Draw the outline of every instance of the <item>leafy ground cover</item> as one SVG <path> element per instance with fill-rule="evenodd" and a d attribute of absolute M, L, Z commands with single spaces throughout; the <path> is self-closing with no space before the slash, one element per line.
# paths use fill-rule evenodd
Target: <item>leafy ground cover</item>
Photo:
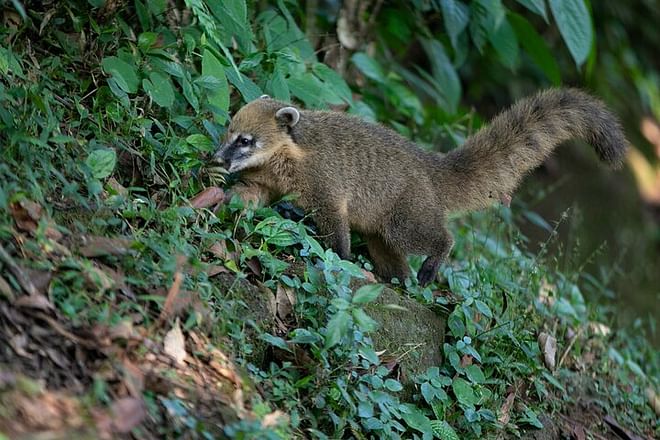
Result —
<path fill-rule="evenodd" d="M 409 281 L 385 287 L 374 280 L 366 253 L 355 236 L 355 258 L 345 262 L 323 247 L 311 223 L 286 200 L 276 206 L 254 209 L 224 195 L 225 180 L 204 165 L 221 135 L 230 109 L 265 92 L 284 99 L 295 98 L 310 106 L 334 105 L 390 124 L 402 132 L 428 140 L 439 136 L 459 143 L 477 117 L 459 106 L 460 86 L 456 72 L 442 63 L 445 46 L 434 39 L 421 47 L 439 61 L 429 71 L 387 73 L 376 59 L 364 53 L 353 54 L 353 64 L 373 86 L 355 96 L 343 78 L 320 60 L 292 14 L 295 8 L 282 2 L 255 15 L 241 2 L 192 2 L 180 10 L 164 2 L 100 2 L 88 13 L 79 12 L 88 3 L 64 2 L 13 8 L 2 33 L 7 44 L 0 48 L 0 114 L 2 153 L 0 168 L 0 432 L 7 438 L 27 437 L 40 431 L 56 437 L 89 437 L 282 438 L 615 438 L 658 437 L 659 356 L 639 328 L 611 328 L 614 311 L 585 302 L 585 293 L 609 289 L 601 279 L 580 270 L 560 271 L 544 250 L 531 254 L 515 224 L 521 215 L 548 230 L 548 244 L 557 230 L 520 204 L 454 219 L 456 246 L 438 281 L 423 289 Z M 435 341 L 443 358 L 411 377 L 403 367 L 418 347 L 383 348 L 377 337 L 389 328 L 388 314 L 413 318 L 412 306 L 429 309 L 445 323 Z M 476 7 L 473 42 L 500 44 L 488 26 L 492 9 Z M 441 110 L 423 107 L 405 81 L 415 82 L 445 104 Z M 450 29 L 448 47 L 458 47 L 467 23 Z M 537 31 L 521 16 L 510 20 L 530 33 Z M 512 59 L 503 46 L 494 46 L 501 63 Z M 573 52 L 582 62 L 585 48 L 574 42 Z M 438 89 L 445 77 L 459 89 Z M 401 306 L 398 297 L 415 300 Z"/>

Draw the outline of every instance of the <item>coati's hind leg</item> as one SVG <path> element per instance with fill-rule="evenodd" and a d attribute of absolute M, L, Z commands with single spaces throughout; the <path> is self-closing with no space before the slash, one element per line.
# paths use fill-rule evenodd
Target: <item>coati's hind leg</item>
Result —
<path fill-rule="evenodd" d="M 384 241 L 380 236 L 373 234 L 364 234 L 363 237 L 367 245 L 370 256 L 375 266 L 375 273 L 380 276 L 383 280 L 388 282 L 395 277 L 402 283 L 410 273 L 409 268 L 406 258 L 406 254 L 388 245 Z"/>
<path fill-rule="evenodd" d="M 447 257 L 453 245 L 453 239 L 444 224 L 445 216 L 441 209 L 435 206 L 432 198 L 426 200 L 414 198 L 401 200 L 398 211 L 394 212 L 386 229 L 387 236 L 386 241 L 405 254 L 427 255 L 426 259 L 417 274 L 418 281 L 421 285 L 425 285 L 434 280 L 441 264 Z"/>

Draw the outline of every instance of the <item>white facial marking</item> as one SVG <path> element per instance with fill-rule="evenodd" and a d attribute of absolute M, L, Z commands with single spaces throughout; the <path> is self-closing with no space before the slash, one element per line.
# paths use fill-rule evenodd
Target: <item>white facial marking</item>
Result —
<path fill-rule="evenodd" d="M 249 157 L 244 160 L 232 162 L 228 172 L 231 173 L 243 170 L 248 168 L 252 168 L 257 167 L 263 165 L 267 161 L 267 157 L 262 154 L 256 154 Z"/>

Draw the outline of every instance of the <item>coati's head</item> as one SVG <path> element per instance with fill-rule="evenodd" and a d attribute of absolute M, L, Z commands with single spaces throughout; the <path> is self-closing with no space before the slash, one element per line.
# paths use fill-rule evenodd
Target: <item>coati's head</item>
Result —
<path fill-rule="evenodd" d="M 231 173 L 250 168 L 256 168 L 265 164 L 279 150 L 291 144 L 290 130 L 299 122 L 300 114 L 297 109 L 263 95 L 260 99 L 255 100 L 242 107 L 231 120 L 223 143 L 214 156 L 215 161 L 222 163 L 227 170 Z"/>

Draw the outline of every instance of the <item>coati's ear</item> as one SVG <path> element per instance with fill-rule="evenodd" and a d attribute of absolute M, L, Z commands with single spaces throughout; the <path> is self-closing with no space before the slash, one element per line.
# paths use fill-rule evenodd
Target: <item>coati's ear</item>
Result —
<path fill-rule="evenodd" d="M 270 99 L 270 96 L 266 94 L 264 94 L 260 96 L 259 99 Z"/>
<path fill-rule="evenodd" d="M 288 106 L 289 107 L 284 107 L 280 109 L 276 112 L 275 117 L 277 121 L 286 126 L 292 128 L 297 124 L 300 118 L 300 113 L 296 108 Z"/>

